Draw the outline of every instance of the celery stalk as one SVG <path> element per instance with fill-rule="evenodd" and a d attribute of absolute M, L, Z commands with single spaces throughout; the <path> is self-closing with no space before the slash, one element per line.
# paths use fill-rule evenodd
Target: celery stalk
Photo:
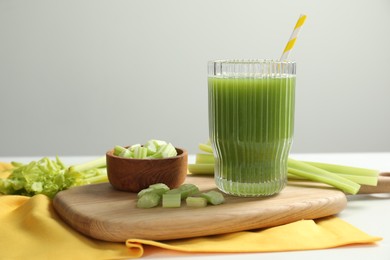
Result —
<path fill-rule="evenodd" d="M 195 174 L 214 174 L 214 164 L 200 164 L 197 163 L 193 164 L 188 164 L 188 169 L 190 173 Z"/>
<path fill-rule="evenodd" d="M 378 179 L 377 177 L 367 176 L 360 176 L 352 175 L 341 173 L 334 173 L 341 177 L 345 178 L 349 180 L 359 184 L 362 185 L 376 186 L 378 181 Z M 291 181 L 295 180 L 296 181 L 310 181 L 309 179 L 295 175 L 289 172 L 287 175 L 288 176 L 288 180 Z"/>
<path fill-rule="evenodd" d="M 362 176 L 350 174 L 341 173 L 337 172 L 334 173 L 345 178 L 362 185 L 376 186 L 378 182 L 378 176 Z"/>
<path fill-rule="evenodd" d="M 208 153 L 213 153 L 213 152 L 212 148 L 210 144 L 206 144 L 200 143 L 198 147 L 199 147 L 200 150 Z"/>
<path fill-rule="evenodd" d="M 197 153 L 195 159 L 195 163 L 198 164 L 214 164 L 215 162 L 214 155 L 212 154 L 206 153 L 208 154 L 202 153 Z"/>
<path fill-rule="evenodd" d="M 104 156 L 99 158 L 98 158 L 88 162 L 76 165 L 70 166 L 68 170 L 71 172 L 78 172 L 87 171 L 95 168 L 106 167 L 106 157 Z"/>
<path fill-rule="evenodd" d="M 295 175 L 314 181 L 325 183 L 335 187 L 347 193 L 356 194 L 360 188 L 360 185 L 354 182 L 340 176 L 336 174 L 311 165 L 306 163 L 289 158 L 288 161 L 288 172 Z"/>
<path fill-rule="evenodd" d="M 349 166 L 332 164 L 319 162 L 315 162 L 303 161 L 306 163 L 325 170 L 336 173 L 353 175 L 364 176 L 368 176 L 377 177 L 379 173 L 379 171 L 378 170 L 363 168 Z"/>
<path fill-rule="evenodd" d="M 331 172 L 339 176 L 359 184 L 376 186 L 377 184 L 379 171 L 376 170 L 349 166 L 332 164 L 327 163 L 315 162 L 311 162 L 301 161 L 304 163 L 321 169 L 326 171 Z M 289 158 L 289 167 L 291 162 Z"/>

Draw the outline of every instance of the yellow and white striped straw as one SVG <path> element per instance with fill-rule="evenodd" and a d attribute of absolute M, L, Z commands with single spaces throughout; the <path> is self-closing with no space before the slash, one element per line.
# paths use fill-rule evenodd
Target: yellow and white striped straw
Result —
<path fill-rule="evenodd" d="M 289 54 L 291 50 L 294 46 L 298 35 L 300 30 L 304 24 L 304 23 L 306 19 L 306 15 L 302 14 L 299 18 L 290 37 L 288 42 L 286 46 L 280 59 L 282 61 L 287 59 Z"/>

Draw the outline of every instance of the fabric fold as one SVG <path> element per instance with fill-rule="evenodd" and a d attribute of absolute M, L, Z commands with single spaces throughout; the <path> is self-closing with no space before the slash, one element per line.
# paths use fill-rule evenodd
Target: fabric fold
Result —
<path fill-rule="evenodd" d="M 305 250 L 309 250 L 331 248 L 354 244 L 367 244 L 377 242 L 382 238 L 369 235 L 365 233 L 337 217 L 332 216 L 315 220 L 303 220 L 275 227 L 259 230 L 238 232 L 227 234 L 196 238 L 174 240 L 158 242 L 149 240 L 135 239 L 127 239 L 126 244 L 129 248 L 138 247 L 141 245 L 149 245 L 171 250 L 186 252 L 195 252 L 204 253 L 208 252 L 231 253 L 266 252 L 273 252 Z"/>

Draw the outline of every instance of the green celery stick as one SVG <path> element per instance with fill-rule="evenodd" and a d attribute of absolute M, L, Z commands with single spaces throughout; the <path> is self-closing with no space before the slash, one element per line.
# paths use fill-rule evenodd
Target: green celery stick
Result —
<path fill-rule="evenodd" d="M 347 193 L 356 194 L 360 188 L 359 184 L 342 177 L 338 175 L 311 165 L 306 163 L 289 158 L 288 161 L 288 172 L 295 175 L 314 181 L 325 183 L 341 190 Z"/>
<path fill-rule="evenodd" d="M 342 173 L 334 173 L 341 177 L 345 178 L 349 180 L 359 184 L 362 185 L 376 186 L 378 181 L 378 178 L 376 177 L 368 176 L 364 176 L 350 175 Z M 313 181 L 306 178 L 295 175 L 289 172 L 287 176 L 289 181 L 303 181 L 301 180 L 308 181 Z"/>
<path fill-rule="evenodd" d="M 298 176 L 288 172 L 287 174 L 288 180 L 297 180 L 295 181 L 300 180 L 305 180 L 309 181 L 308 179 Z"/>
<path fill-rule="evenodd" d="M 362 185 L 377 186 L 378 180 L 378 176 L 366 176 L 354 175 L 342 173 L 337 172 L 336 174 L 340 176 L 345 178 Z"/>
<path fill-rule="evenodd" d="M 186 201 L 187 206 L 192 207 L 206 207 L 207 205 L 207 199 L 202 197 L 188 197 L 187 196 Z"/>
<path fill-rule="evenodd" d="M 213 152 L 212 148 L 210 144 L 206 144 L 200 143 L 198 146 L 200 150 L 208 153 L 213 153 Z"/>
<path fill-rule="evenodd" d="M 190 173 L 195 174 L 210 174 L 210 175 L 214 174 L 214 164 L 200 164 L 197 163 L 193 164 L 188 164 L 188 169 Z"/>
<path fill-rule="evenodd" d="M 325 170 L 336 173 L 353 175 L 366 176 L 371 176 L 376 177 L 379 175 L 379 171 L 377 170 L 364 168 L 356 167 L 341 165 L 332 164 L 319 162 L 313 162 L 303 161 L 306 163 Z"/>
<path fill-rule="evenodd" d="M 176 208 L 181 206 L 181 194 L 179 193 L 167 193 L 169 192 L 162 194 L 162 207 L 165 208 Z"/>
<path fill-rule="evenodd" d="M 213 190 L 210 191 L 205 193 L 200 194 L 201 197 L 205 198 L 208 202 L 209 203 L 213 205 L 218 205 L 224 203 L 225 200 L 223 194 L 220 192 Z"/>
<path fill-rule="evenodd" d="M 209 153 L 205 154 L 206 153 L 197 153 L 195 163 L 198 164 L 214 164 L 215 162 L 214 155 Z"/>
<path fill-rule="evenodd" d="M 71 172 L 80 172 L 85 171 L 96 168 L 105 167 L 106 167 L 106 157 L 104 156 L 99 158 L 98 158 L 88 162 L 76 165 L 70 166 L 68 170 Z"/>

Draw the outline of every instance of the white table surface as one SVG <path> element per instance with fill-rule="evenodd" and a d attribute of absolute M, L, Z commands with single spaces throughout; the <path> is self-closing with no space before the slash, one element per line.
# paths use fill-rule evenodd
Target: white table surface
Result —
<path fill-rule="evenodd" d="M 384 239 L 373 245 L 355 245 L 323 250 L 296 251 L 290 252 L 264 253 L 228 254 L 219 253 L 213 254 L 194 254 L 174 252 L 160 249 L 147 247 L 145 254 L 143 258 L 148 259 L 173 259 L 202 260 L 206 259 L 215 260 L 228 260 L 233 259 L 244 260 L 253 259 L 270 260 L 291 259 L 308 260 L 333 259 L 354 260 L 361 259 L 384 260 L 390 260 L 390 193 L 388 194 L 360 195 L 347 196 L 348 200 L 347 207 L 340 213 L 337 216 L 365 232 L 371 235 L 381 237 Z M 388 153 L 338 153 L 296 154 L 291 154 L 291 158 L 347 165 L 377 169 L 383 172 L 390 172 L 390 152 Z M 81 157 L 61 157 L 64 163 L 69 164 L 85 162 L 98 156 L 83 156 Z M 41 157 L 0 157 L 0 161 L 15 161 L 26 162 L 38 159 Z M 189 156 L 190 163 L 194 160 L 194 156 Z"/>

